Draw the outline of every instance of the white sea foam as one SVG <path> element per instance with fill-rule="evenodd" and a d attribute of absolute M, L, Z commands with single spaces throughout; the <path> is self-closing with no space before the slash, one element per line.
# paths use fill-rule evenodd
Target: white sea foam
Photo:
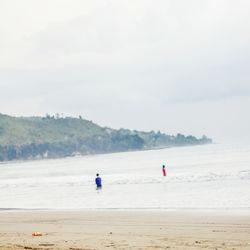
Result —
<path fill-rule="evenodd" d="M 23 208 L 27 209 L 38 208 L 55 208 L 66 209 L 97 208 L 166 209 L 178 208 L 207 209 L 211 208 L 216 209 L 250 209 L 250 147 L 245 146 L 210 144 L 212 145 L 173 148 L 158 150 L 131 152 L 71 158 L 56 160 L 50 160 L 26 162 L 6 163 L 0 164 L 0 208 Z M 94 178 L 98 171 L 103 179 L 103 190 L 95 191 Z M 161 171 L 162 163 L 167 166 L 167 177 L 163 177 Z"/>

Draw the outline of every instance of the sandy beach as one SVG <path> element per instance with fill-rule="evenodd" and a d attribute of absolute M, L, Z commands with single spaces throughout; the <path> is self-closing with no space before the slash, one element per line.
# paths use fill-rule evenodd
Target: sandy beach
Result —
<path fill-rule="evenodd" d="M 101 211 L 2 211 L 0 214 L 0 249 L 69 249 L 73 250 L 102 249 L 203 249 L 232 249 L 250 250 L 250 218 L 249 214 L 229 213 L 203 212 L 180 211 L 176 212 L 166 211 Z M 41 232 L 43 236 L 32 236 L 32 232 Z"/>

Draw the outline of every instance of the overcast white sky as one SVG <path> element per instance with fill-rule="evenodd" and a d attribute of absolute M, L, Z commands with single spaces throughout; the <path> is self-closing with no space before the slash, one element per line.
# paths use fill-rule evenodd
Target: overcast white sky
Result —
<path fill-rule="evenodd" d="M 183 133 L 199 136 L 206 134 L 218 142 L 238 140 L 250 141 L 250 0 L 148 0 L 69 0 L 0 0 L 0 112 L 18 116 L 41 115 L 59 113 L 75 116 L 80 115 L 101 125 L 116 128 L 121 127 L 140 130 L 160 130 L 169 134 Z"/>

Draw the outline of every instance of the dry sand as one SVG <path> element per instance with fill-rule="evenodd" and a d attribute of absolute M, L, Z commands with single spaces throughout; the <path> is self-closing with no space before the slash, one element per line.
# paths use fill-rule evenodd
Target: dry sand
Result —
<path fill-rule="evenodd" d="M 65 249 L 72 250 L 95 249 L 183 249 L 211 249 L 250 250 L 250 216 L 242 214 L 223 214 L 204 212 L 194 212 L 126 211 L 2 211 L 0 214 L 0 249 Z M 42 232 L 44 236 L 32 236 L 32 233 L 37 231 Z"/>

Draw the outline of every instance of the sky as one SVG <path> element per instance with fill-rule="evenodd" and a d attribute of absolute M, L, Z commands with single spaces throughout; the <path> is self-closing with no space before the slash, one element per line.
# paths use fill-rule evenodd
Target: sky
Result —
<path fill-rule="evenodd" d="M 205 134 L 216 142 L 250 141 L 250 31 L 250 0 L 132 0 L 70 0 L 0 0 L 0 113 L 18 116 L 41 116 L 58 113 L 64 116 L 81 116 L 102 126 L 150 131 L 159 130 L 168 134 L 182 133 L 187 135 L 191 134 L 199 137 Z"/>

